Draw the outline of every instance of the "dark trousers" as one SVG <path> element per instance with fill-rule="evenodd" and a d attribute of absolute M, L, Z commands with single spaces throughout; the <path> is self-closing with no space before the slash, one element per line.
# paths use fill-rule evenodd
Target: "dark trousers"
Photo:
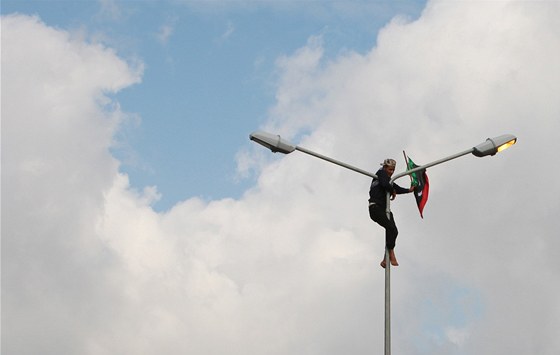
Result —
<path fill-rule="evenodd" d="M 375 205 L 370 205 L 369 210 L 370 218 L 381 226 L 386 229 L 386 247 L 390 250 L 394 249 L 396 240 L 398 234 L 398 230 L 395 223 L 392 212 L 390 214 L 390 218 L 388 218 L 386 212 L 385 208 Z"/>

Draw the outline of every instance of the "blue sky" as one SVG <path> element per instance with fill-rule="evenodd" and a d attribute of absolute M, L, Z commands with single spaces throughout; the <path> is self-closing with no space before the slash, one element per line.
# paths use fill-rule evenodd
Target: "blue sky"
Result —
<path fill-rule="evenodd" d="M 254 182 L 251 177 L 239 177 L 236 171 L 235 155 L 241 147 L 249 144 L 247 136 L 264 122 L 275 101 L 276 75 L 275 63 L 279 57 L 292 54 L 313 36 L 321 36 L 325 52 L 324 61 L 334 60 L 341 53 L 352 51 L 362 53 L 371 49 L 375 43 L 377 31 L 396 15 L 412 19 L 418 17 L 424 1 L 379 1 L 371 3 L 363 1 L 335 2 L 305 1 L 301 2 L 189 1 L 2 1 L 2 13 L 37 14 L 47 25 L 85 34 L 91 41 L 100 41 L 131 62 L 141 62 L 144 67 L 143 81 L 120 92 L 115 96 L 123 111 L 133 114 L 137 118 L 124 123 L 116 138 L 118 142 L 112 152 L 122 163 L 121 170 L 129 175 L 131 185 L 140 188 L 156 185 L 162 199 L 154 203 L 154 209 L 165 210 L 190 196 L 211 199 L 238 197 Z"/>

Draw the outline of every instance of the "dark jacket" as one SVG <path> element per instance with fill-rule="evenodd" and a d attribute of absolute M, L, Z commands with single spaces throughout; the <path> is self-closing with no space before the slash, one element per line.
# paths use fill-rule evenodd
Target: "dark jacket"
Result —
<path fill-rule="evenodd" d="M 387 191 L 391 194 L 394 192 L 397 194 L 401 194 L 410 193 L 409 189 L 403 188 L 395 183 L 391 186 L 389 177 L 386 171 L 382 168 L 376 172 L 377 178 L 373 179 L 370 186 L 369 195 L 370 197 L 368 202 L 373 203 L 383 208 L 386 208 Z"/>

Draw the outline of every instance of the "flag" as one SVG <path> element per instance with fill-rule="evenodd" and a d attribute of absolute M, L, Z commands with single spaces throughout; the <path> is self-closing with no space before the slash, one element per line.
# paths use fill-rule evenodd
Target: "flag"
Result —
<path fill-rule="evenodd" d="M 414 188 L 414 194 L 421 217 L 423 219 L 423 210 L 427 202 L 429 193 L 429 182 L 427 174 L 425 169 L 413 173 L 410 174 L 412 186 L 416 187 Z M 407 166 L 407 171 L 419 167 L 410 158 L 406 156 L 406 153 L 402 152 L 404 153 Z"/>

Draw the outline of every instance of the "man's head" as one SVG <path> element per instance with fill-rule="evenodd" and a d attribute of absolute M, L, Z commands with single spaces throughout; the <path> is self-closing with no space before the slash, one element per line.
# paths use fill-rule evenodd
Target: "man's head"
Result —
<path fill-rule="evenodd" d="M 389 159 L 385 159 L 383 163 L 380 164 L 384 167 L 383 168 L 387 173 L 390 178 L 393 174 L 395 170 L 396 166 L 396 161 L 393 159 L 387 158 Z"/>

